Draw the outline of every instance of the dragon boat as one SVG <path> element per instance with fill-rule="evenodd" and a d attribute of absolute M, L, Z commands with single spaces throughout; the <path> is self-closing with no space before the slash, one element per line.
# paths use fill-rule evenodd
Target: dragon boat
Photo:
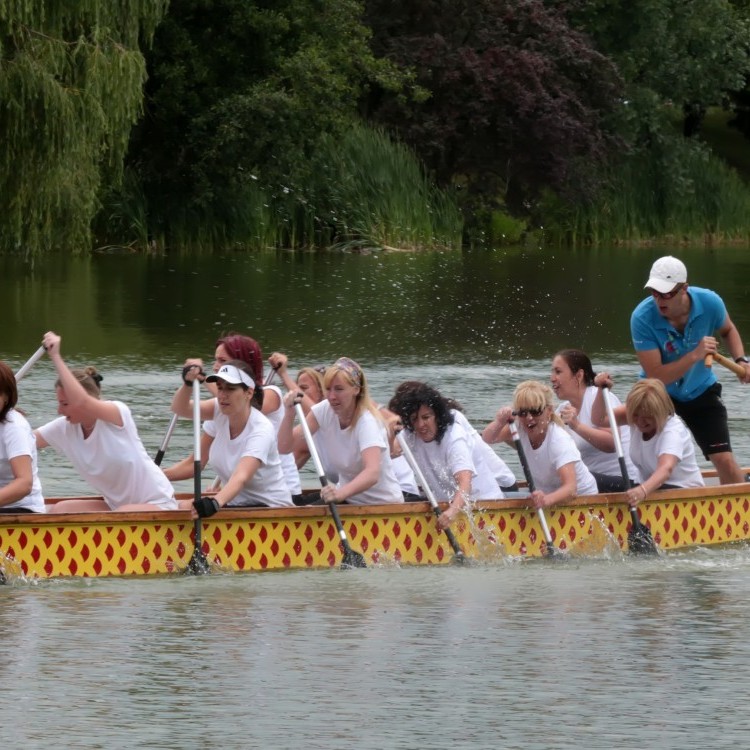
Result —
<path fill-rule="evenodd" d="M 7 581 L 61 577 L 142 576 L 185 573 L 195 549 L 194 522 L 184 510 L 129 513 L 25 514 L 0 514 L 0 572 Z M 212 572 L 244 572 L 338 567 L 342 558 L 340 538 L 329 510 L 324 505 L 284 509 L 226 509 L 200 523 L 201 548 Z M 717 545 L 750 540 L 750 483 L 683 490 L 668 490 L 655 493 L 638 508 L 642 523 L 650 529 L 660 552 L 705 545 Z M 368 566 L 448 564 L 454 555 L 445 535 L 439 530 L 429 502 L 379 506 L 339 506 L 340 517 L 351 548 L 362 553 Z M 460 516 L 451 528 L 466 557 L 489 563 L 544 556 L 546 548 L 538 514 L 521 499 L 477 502 L 470 514 Z M 584 555 L 627 554 L 632 518 L 622 494 L 584 496 L 544 511 L 554 546 L 561 552 Z"/>

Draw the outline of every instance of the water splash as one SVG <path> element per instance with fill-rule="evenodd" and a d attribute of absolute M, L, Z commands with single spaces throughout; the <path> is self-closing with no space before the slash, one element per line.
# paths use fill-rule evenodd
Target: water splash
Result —
<path fill-rule="evenodd" d="M 36 580 L 28 577 L 24 574 L 21 564 L 11 556 L 0 552 L 0 585 L 4 584 L 12 586 L 23 585 L 30 585 Z"/>
<path fill-rule="evenodd" d="M 587 512 L 588 528 L 579 539 L 569 545 L 566 550 L 571 557 L 578 558 L 614 560 L 621 560 L 625 556 L 616 539 L 603 522 L 597 515 Z"/>

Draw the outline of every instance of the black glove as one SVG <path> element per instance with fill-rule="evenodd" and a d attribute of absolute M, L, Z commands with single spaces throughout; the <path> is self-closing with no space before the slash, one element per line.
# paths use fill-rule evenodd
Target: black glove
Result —
<path fill-rule="evenodd" d="M 186 365 L 182 370 L 182 378 L 185 385 L 189 387 L 193 385 L 192 381 L 188 380 L 186 376 L 189 371 L 194 368 L 198 368 L 199 372 L 197 378 L 196 378 L 199 382 L 203 382 L 204 378 L 204 373 L 200 369 L 198 365 Z"/>
<path fill-rule="evenodd" d="M 215 498 L 203 496 L 194 500 L 193 505 L 199 517 L 204 518 L 214 515 L 221 507 Z"/>

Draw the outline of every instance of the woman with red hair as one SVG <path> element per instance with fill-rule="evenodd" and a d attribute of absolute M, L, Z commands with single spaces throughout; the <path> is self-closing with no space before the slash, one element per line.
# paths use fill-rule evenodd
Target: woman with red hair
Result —
<path fill-rule="evenodd" d="M 264 386 L 264 371 L 262 351 L 257 341 L 251 337 L 234 332 L 230 332 L 217 339 L 215 346 L 213 373 L 217 373 L 225 364 L 233 360 L 243 361 L 252 373 L 254 384 L 253 405 L 263 413 L 272 423 L 277 433 L 283 416 L 282 394 L 278 387 L 272 385 Z M 301 486 L 298 470 L 293 456 L 282 455 L 281 459 L 285 479 L 293 498 L 301 498 Z M 172 403 L 172 411 L 183 418 L 192 418 L 192 410 L 191 387 L 179 387 L 175 393 Z M 210 420 L 214 418 L 216 387 L 214 383 L 205 384 L 215 397 L 201 401 L 200 412 L 202 421 Z M 199 358 L 188 358 L 183 368 L 183 380 L 188 384 L 185 374 L 193 368 L 203 369 L 203 360 Z"/>

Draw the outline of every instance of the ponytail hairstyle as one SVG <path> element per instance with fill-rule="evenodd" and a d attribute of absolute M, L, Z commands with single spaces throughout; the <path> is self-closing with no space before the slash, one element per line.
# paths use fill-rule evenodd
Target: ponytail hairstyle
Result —
<path fill-rule="evenodd" d="M 555 356 L 561 357 L 566 363 L 575 377 L 578 371 L 583 371 L 583 382 L 586 387 L 594 385 L 595 373 L 590 359 L 586 353 L 578 349 L 566 349 L 558 352 Z"/>
<path fill-rule="evenodd" d="M 101 384 L 103 377 L 93 366 L 89 366 L 83 369 L 72 369 L 71 373 L 89 395 L 98 399 L 101 397 Z M 56 379 L 55 388 L 63 388 L 60 379 Z"/>

